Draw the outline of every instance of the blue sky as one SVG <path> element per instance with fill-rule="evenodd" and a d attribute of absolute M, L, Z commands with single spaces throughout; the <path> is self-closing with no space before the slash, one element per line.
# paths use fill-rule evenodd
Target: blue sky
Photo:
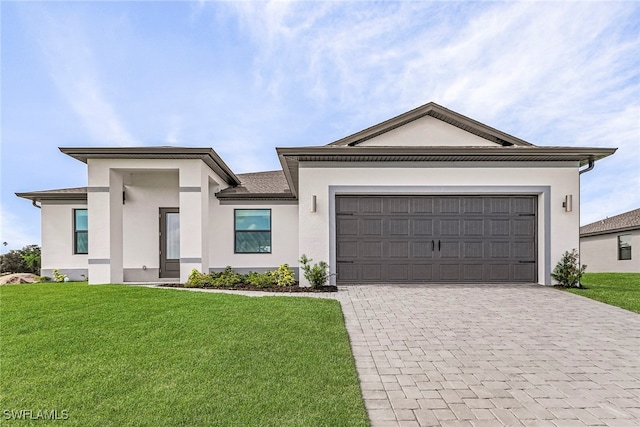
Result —
<path fill-rule="evenodd" d="M 323 145 L 431 101 L 538 145 L 620 147 L 615 155 L 600 162 L 581 178 L 581 224 L 640 207 L 640 2 L 58 2 L 1 2 L 1 237 L 9 249 L 40 242 L 40 212 L 13 193 L 86 185 L 86 165 L 61 154 L 56 147 L 169 145 L 213 147 L 236 173 L 280 169 L 274 146 Z"/>

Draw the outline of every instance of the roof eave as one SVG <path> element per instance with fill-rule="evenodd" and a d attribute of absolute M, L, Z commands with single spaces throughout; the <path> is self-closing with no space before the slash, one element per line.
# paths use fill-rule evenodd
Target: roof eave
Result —
<path fill-rule="evenodd" d="M 580 237 L 589 237 L 601 235 L 612 234 L 637 230 L 640 230 L 640 225 L 635 225 L 631 226 L 619 228 L 607 230 L 597 231 L 584 233 L 580 233 Z"/>
<path fill-rule="evenodd" d="M 42 194 L 35 192 L 28 192 L 26 193 L 15 193 L 16 196 L 35 202 L 50 201 L 87 201 L 87 193 L 77 193 L 55 194 Z"/>
<path fill-rule="evenodd" d="M 267 200 L 282 201 L 295 201 L 298 199 L 291 193 L 228 193 L 228 194 L 219 192 L 215 194 L 216 198 L 227 201 L 235 200 L 240 201 L 263 201 Z"/>
<path fill-rule="evenodd" d="M 118 156 L 118 158 L 146 159 L 161 158 L 168 158 L 165 156 L 172 156 L 177 159 L 199 159 L 205 162 L 209 167 L 213 171 L 223 179 L 228 185 L 240 185 L 240 180 L 212 148 L 188 147 L 58 147 L 61 152 L 85 163 L 92 158 L 110 158 L 110 156 Z"/>

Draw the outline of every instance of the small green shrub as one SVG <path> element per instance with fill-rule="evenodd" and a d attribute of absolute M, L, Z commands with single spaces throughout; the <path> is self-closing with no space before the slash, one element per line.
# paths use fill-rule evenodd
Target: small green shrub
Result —
<path fill-rule="evenodd" d="M 52 271 L 53 278 L 55 282 L 64 282 L 67 278 L 67 276 L 65 275 L 60 273 L 59 268 L 58 270 L 57 268 Z"/>
<path fill-rule="evenodd" d="M 587 266 L 585 265 L 580 266 L 578 262 L 578 254 L 576 249 L 572 249 L 571 252 L 566 251 L 563 255 L 560 262 L 556 266 L 550 276 L 562 286 L 579 288 L 582 287 L 580 282 L 581 278 L 585 271 Z"/>
<path fill-rule="evenodd" d="M 233 270 L 231 266 L 227 266 L 224 271 L 220 273 L 216 273 L 212 274 L 210 282 L 211 286 L 215 287 L 228 286 L 232 286 L 241 283 L 245 282 L 245 276 L 237 273 Z"/>
<path fill-rule="evenodd" d="M 264 273 L 250 272 L 246 279 L 246 283 L 259 288 L 269 287 L 274 284 L 274 279 L 270 271 Z"/>
<path fill-rule="evenodd" d="M 269 272 L 273 278 L 277 286 L 285 287 L 295 285 L 295 274 L 293 270 L 286 264 L 281 264 L 277 270 Z"/>
<path fill-rule="evenodd" d="M 183 285 L 188 288 L 203 287 L 205 283 L 206 277 L 207 276 L 196 269 L 194 268 L 191 272 L 186 283 Z"/>
<path fill-rule="evenodd" d="M 318 262 L 312 266 L 310 263 L 313 260 L 308 258 L 304 253 L 299 261 L 302 265 L 305 279 L 306 278 L 313 288 L 319 288 L 325 285 L 330 276 L 328 272 L 328 264 L 323 261 Z"/>

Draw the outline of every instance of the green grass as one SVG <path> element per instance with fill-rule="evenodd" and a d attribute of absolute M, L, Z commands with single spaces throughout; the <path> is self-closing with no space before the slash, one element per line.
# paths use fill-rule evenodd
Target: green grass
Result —
<path fill-rule="evenodd" d="M 638 313 L 640 313 L 640 273 L 585 273 L 581 281 L 585 289 L 567 289 L 567 291 Z"/>
<path fill-rule="evenodd" d="M 34 418 L 38 411 L 68 411 L 67 421 L 33 421 L 38 425 L 59 424 L 79 426 L 171 425 L 278 426 L 355 426 L 368 424 L 340 306 L 336 300 L 289 297 L 251 297 L 114 285 L 67 284 L 13 285 L 0 287 L 0 423 L 5 425 L 9 411 L 32 410 Z"/>

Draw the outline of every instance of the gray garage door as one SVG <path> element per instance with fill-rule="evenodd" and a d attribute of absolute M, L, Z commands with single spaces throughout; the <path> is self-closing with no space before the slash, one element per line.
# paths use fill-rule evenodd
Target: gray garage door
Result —
<path fill-rule="evenodd" d="M 338 284 L 355 283 L 509 283 L 520 282 L 533 283 L 537 281 L 536 239 L 537 209 L 535 196 L 357 196 L 338 195 L 336 199 L 336 242 L 337 280 Z"/>

